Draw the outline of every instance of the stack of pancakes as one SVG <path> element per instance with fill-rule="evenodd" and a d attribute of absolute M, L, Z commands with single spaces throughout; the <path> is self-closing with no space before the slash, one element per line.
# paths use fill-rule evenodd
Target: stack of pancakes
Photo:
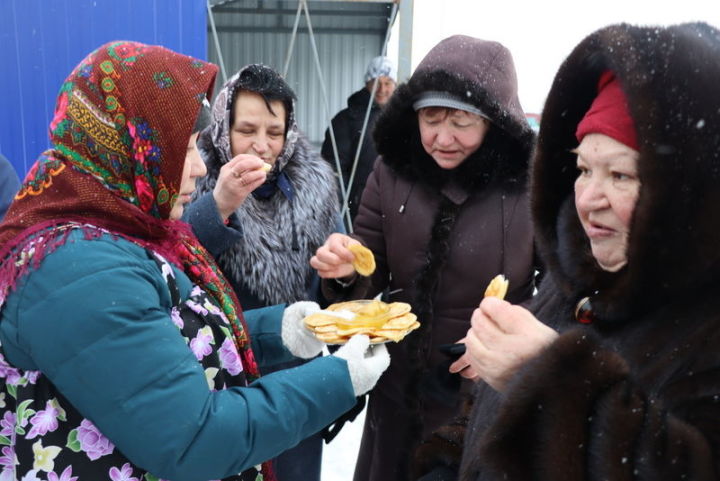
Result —
<path fill-rule="evenodd" d="M 358 300 L 332 304 L 325 311 L 317 312 L 308 316 L 304 320 L 305 326 L 320 340 L 328 344 L 344 344 L 351 337 L 356 334 L 364 334 L 369 336 L 371 343 L 376 344 L 391 341 L 397 342 L 401 340 L 410 332 L 420 326 L 416 315 L 410 312 L 411 308 L 409 304 L 401 302 L 386 303 L 378 300 Z"/>

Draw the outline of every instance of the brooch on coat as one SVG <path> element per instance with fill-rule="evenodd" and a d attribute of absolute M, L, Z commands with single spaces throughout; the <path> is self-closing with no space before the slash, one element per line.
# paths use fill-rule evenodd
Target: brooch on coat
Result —
<path fill-rule="evenodd" d="M 579 322 L 583 324 L 591 324 L 594 320 L 594 314 L 592 308 L 592 306 L 589 295 L 580 299 L 576 305 L 575 312 L 575 319 Z"/>

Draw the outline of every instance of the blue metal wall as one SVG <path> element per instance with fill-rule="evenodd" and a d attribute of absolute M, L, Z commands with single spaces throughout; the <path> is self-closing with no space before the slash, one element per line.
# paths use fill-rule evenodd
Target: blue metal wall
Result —
<path fill-rule="evenodd" d="M 206 0 L 0 0 L 0 152 L 12 162 L 22 179 L 39 153 L 48 147 L 48 126 L 52 118 L 58 89 L 71 70 L 91 51 L 100 45 L 112 40 L 130 40 L 162 45 L 182 53 L 203 59 L 207 57 Z"/>

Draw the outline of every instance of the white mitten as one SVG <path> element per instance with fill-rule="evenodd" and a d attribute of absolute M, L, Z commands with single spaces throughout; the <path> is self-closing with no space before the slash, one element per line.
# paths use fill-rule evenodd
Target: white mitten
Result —
<path fill-rule="evenodd" d="M 307 359 L 317 356 L 322 350 L 325 344 L 320 341 L 307 329 L 303 323 L 303 319 L 307 316 L 320 310 L 320 308 L 317 303 L 309 301 L 299 301 L 288 306 L 285 310 L 283 315 L 281 336 L 284 345 L 294 356 Z"/>
<path fill-rule="evenodd" d="M 385 345 L 378 345 L 369 350 L 369 337 L 366 335 L 355 335 L 343 346 L 334 353 L 335 356 L 345 359 L 347 362 L 353 388 L 356 396 L 360 396 L 373 388 L 381 375 L 388 367 L 390 363 L 390 357 Z"/>

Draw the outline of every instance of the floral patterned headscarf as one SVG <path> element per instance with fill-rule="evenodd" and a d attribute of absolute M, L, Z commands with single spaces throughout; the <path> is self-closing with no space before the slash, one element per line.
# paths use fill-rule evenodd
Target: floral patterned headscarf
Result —
<path fill-rule="evenodd" d="M 217 301 L 232 324 L 237 347 L 250 381 L 259 375 L 249 344 L 240 307 L 234 293 L 211 257 L 184 223 L 168 219 L 177 198 L 189 139 L 203 100 L 211 95 L 217 71 L 217 66 L 159 47 L 124 41 L 117 41 L 103 45 L 85 58 L 62 84 L 50 130 L 52 147 L 41 155 L 31 169 L 0 227 L 0 305 L 24 274 L 37 267 L 45 256 L 66 241 L 72 226 L 80 226 L 89 237 L 106 231 L 154 251 L 172 262 Z"/>
<path fill-rule="evenodd" d="M 0 229 L 0 254 L 7 254 L 8 244 L 18 244 L 20 234 L 28 229 L 54 219 L 76 218 L 144 239 L 155 239 L 162 236 L 180 184 L 187 143 L 202 101 L 211 91 L 217 69 L 214 65 L 182 55 L 161 47 L 131 42 L 112 42 L 101 47 L 86 57 L 73 71 L 61 86 L 54 117 L 50 125 L 51 148 L 42 154 L 30 170 Z"/>

